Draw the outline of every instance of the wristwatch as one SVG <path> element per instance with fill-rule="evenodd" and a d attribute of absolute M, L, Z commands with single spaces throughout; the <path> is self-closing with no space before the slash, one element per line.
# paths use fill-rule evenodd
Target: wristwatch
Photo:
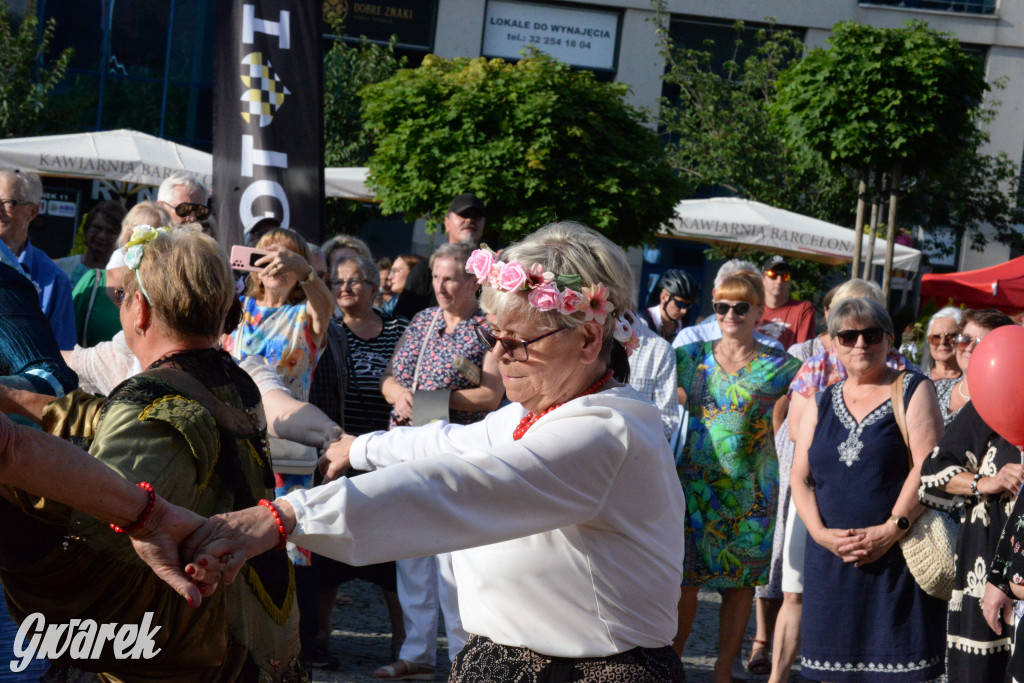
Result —
<path fill-rule="evenodd" d="M 308 273 L 303 279 L 299 280 L 300 284 L 306 285 L 310 284 L 314 281 L 316 274 L 315 268 L 311 265 Z"/>
<path fill-rule="evenodd" d="M 893 514 L 889 519 L 900 531 L 904 532 L 908 531 L 911 525 L 909 518 L 904 516 L 901 516 Z"/>

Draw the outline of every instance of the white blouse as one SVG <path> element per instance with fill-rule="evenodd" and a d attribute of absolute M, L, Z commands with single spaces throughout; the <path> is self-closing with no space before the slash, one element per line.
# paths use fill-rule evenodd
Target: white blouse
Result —
<path fill-rule="evenodd" d="M 469 631 L 505 645 L 524 646 L 542 654 L 564 657 L 607 656 L 637 647 L 655 648 L 669 644 L 676 632 L 684 545 L 685 502 L 656 407 L 627 385 L 573 400 L 537 421 L 519 442 L 511 434 L 526 411 L 514 403 L 471 425 L 434 424 L 365 435 L 356 440 L 351 453 L 353 468 L 382 470 L 283 496 L 296 509 L 297 525 L 289 540 L 304 548 L 357 565 L 459 550 L 452 557 L 463 625 Z"/>

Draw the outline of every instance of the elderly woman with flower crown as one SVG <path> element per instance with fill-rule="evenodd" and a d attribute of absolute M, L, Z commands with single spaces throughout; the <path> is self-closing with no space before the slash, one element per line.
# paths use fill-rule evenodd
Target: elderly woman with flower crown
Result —
<path fill-rule="evenodd" d="M 633 300 L 633 279 L 623 251 L 595 231 L 575 223 L 555 223 L 506 248 L 500 256 L 478 249 L 466 265 L 484 286 L 483 302 L 493 324 L 477 328 L 497 362 L 510 403 L 470 426 L 437 423 L 342 439 L 330 449 L 324 461 L 329 478 L 349 466 L 376 471 L 277 499 L 273 505 L 215 517 L 186 546 L 186 557 L 196 548 L 195 578 L 223 570 L 227 582 L 243 561 L 287 540 L 353 564 L 452 551 L 464 626 L 472 635 L 456 660 L 449 680 L 468 682 L 520 680 L 595 680 L 661 683 L 684 680 L 681 662 L 671 650 L 683 557 L 684 502 L 656 407 L 627 385 L 627 349 L 637 343 L 625 313 Z"/>
<path fill-rule="evenodd" d="M 227 259 L 214 240 L 198 231 L 180 229 L 170 233 L 147 226 L 136 230 L 126 246 L 123 286 L 117 297 L 126 343 L 145 371 L 118 384 L 104 400 L 78 391 L 40 407 L 38 402 L 25 404 L 23 413 L 37 419 L 46 431 L 83 445 L 93 457 L 149 493 L 204 516 L 252 506 L 271 495 L 273 484 L 266 443 L 266 429 L 257 386 L 219 346 L 220 334 L 236 291 Z M 116 659 L 112 650 L 99 660 L 61 658 L 56 664 L 128 680 L 302 680 L 293 582 L 285 553 L 277 550 L 245 564 L 243 581 L 213 595 L 195 611 L 136 558 L 130 540 L 117 529 L 49 500 L 16 492 L 0 509 L 5 535 L 0 560 L 6 597 L 16 620 L 40 611 L 52 623 L 91 619 L 97 623 L 141 624 L 148 613 L 158 654 L 150 659 Z M 148 508 L 129 531 L 144 523 L 152 511 Z"/>
<path fill-rule="evenodd" d="M 676 650 L 681 653 L 696 614 L 698 589 L 702 586 L 723 590 L 720 617 L 719 653 L 714 675 L 716 683 L 729 683 L 733 659 L 739 654 L 755 588 L 768 582 L 779 491 L 779 469 L 774 442 L 772 412 L 777 400 L 785 394 L 801 363 L 784 352 L 757 342 L 753 335 L 766 303 L 762 277 L 744 270 L 723 279 L 713 291 L 713 307 L 723 336 L 720 340 L 685 345 L 676 349 L 680 402 L 688 407 L 690 416 L 686 440 L 676 458 L 679 479 L 687 500 L 687 543 Z"/>

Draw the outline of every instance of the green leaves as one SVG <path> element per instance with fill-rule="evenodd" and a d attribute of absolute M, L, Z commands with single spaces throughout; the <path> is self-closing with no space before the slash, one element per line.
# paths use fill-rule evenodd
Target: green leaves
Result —
<path fill-rule="evenodd" d="M 35 134 L 37 121 L 41 118 L 51 91 L 63 79 L 73 53 L 72 48 L 65 49 L 49 67 L 45 67 L 45 57 L 55 29 L 55 21 L 51 19 L 41 30 L 34 2 L 29 3 L 20 26 L 15 30 L 5 2 L 0 2 L 0 138 L 16 137 Z"/>
<path fill-rule="evenodd" d="M 899 162 L 908 174 L 939 164 L 962 149 L 972 130 L 987 86 L 980 61 L 964 52 L 952 36 L 934 31 L 922 22 L 909 22 L 899 29 L 885 29 L 845 21 L 835 26 L 827 48 L 817 48 L 779 74 L 777 99 L 771 108 L 790 147 L 811 149 L 833 167 L 889 169 Z"/>
<path fill-rule="evenodd" d="M 431 54 L 418 69 L 404 69 L 364 90 L 363 121 L 377 147 L 370 161 L 370 178 L 385 213 L 401 213 L 410 219 L 426 216 L 439 222 L 452 195 L 473 191 L 485 201 L 488 209 L 487 234 L 497 241 L 514 240 L 555 219 L 581 220 L 626 247 L 648 240 L 672 213 L 685 188 L 668 163 L 659 136 L 646 126 L 643 114 L 625 102 L 625 85 L 598 82 L 590 71 L 576 71 L 536 51 L 515 64 L 482 58 L 445 60 Z"/>

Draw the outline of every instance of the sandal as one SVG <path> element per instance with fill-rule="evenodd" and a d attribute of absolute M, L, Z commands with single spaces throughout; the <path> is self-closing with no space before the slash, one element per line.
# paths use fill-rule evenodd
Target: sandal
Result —
<path fill-rule="evenodd" d="M 750 656 L 747 665 L 747 670 L 751 673 L 757 675 L 769 675 L 772 669 L 770 657 L 768 650 L 769 642 L 762 640 L 753 637 L 751 640 L 753 643 Z"/>
<path fill-rule="evenodd" d="M 434 668 L 423 664 L 419 664 L 399 659 L 391 664 L 380 668 L 373 672 L 373 677 L 378 679 L 391 680 L 417 680 L 432 681 L 435 677 L 435 672 Z"/>

